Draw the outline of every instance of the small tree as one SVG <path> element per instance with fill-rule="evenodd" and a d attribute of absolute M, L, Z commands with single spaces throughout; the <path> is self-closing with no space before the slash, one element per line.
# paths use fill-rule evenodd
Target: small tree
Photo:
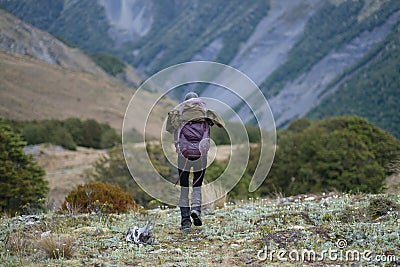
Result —
<path fill-rule="evenodd" d="M 101 148 L 101 144 L 100 146 L 102 131 L 101 126 L 96 120 L 92 119 L 87 119 L 89 120 L 84 121 L 82 125 L 83 129 L 82 135 L 84 142 L 85 143 L 81 144 L 82 146 L 96 148 Z"/>
<path fill-rule="evenodd" d="M 26 144 L 19 136 L 15 134 L 7 124 L 0 118 L 0 198 L 0 210 L 10 213 L 17 212 L 24 205 L 29 204 L 31 208 L 37 209 L 41 207 L 43 198 L 45 198 L 48 190 L 48 183 L 44 178 L 44 170 L 35 163 L 31 155 L 28 155 L 23 152 L 23 148 Z"/>

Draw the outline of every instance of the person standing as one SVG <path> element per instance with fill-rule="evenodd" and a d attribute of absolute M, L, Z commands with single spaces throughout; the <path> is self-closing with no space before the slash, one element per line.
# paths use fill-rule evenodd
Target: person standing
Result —
<path fill-rule="evenodd" d="M 196 226 L 202 226 L 201 213 L 202 194 L 201 189 L 205 175 L 207 164 L 207 155 L 210 145 L 210 127 L 215 124 L 221 127 L 225 127 L 222 120 L 213 110 L 208 110 L 204 101 L 200 99 L 196 93 L 191 92 L 185 95 L 185 100 L 174 109 L 168 113 L 167 127 L 167 131 L 174 134 L 174 142 L 176 150 L 178 154 L 178 168 L 179 180 L 181 188 L 179 201 L 179 205 L 181 214 L 181 229 L 185 231 L 190 230 L 192 222 Z M 191 170 L 193 172 L 192 195 L 191 203 L 189 203 L 189 178 Z"/>

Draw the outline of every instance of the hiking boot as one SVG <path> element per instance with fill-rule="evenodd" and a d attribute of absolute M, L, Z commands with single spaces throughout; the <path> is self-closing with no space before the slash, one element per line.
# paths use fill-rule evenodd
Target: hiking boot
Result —
<path fill-rule="evenodd" d="M 202 225 L 202 221 L 200 215 L 200 211 L 196 210 L 192 210 L 191 212 L 191 216 L 193 220 L 194 225 L 196 226 L 200 226 Z"/>
<path fill-rule="evenodd" d="M 179 228 L 183 231 L 190 231 L 191 226 L 191 222 L 190 217 L 188 218 L 182 218 L 181 223 L 181 227 Z"/>

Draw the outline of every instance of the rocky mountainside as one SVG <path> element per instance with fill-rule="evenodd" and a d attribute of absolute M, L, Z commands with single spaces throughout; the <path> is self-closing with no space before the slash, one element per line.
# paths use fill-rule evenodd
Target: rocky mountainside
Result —
<path fill-rule="evenodd" d="M 268 98 L 278 126 L 283 127 L 295 118 L 307 116 L 329 116 L 337 114 L 328 110 L 341 110 L 340 114 L 355 114 L 365 117 L 394 134 L 400 132 L 398 127 L 394 127 L 393 114 L 398 112 L 397 107 L 385 108 L 389 100 L 398 97 L 397 93 L 386 86 L 393 79 L 378 75 L 369 75 L 362 77 L 370 86 L 364 87 L 363 94 L 358 94 L 358 101 L 350 101 L 353 91 L 360 91 L 356 87 L 345 90 L 340 87 L 346 84 L 355 86 L 351 79 L 361 80 L 360 75 L 368 68 L 370 73 L 379 72 L 378 65 L 370 62 L 383 60 L 388 66 L 394 64 L 390 57 L 385 57 L 383 52 L 391 48 L 382 44 L 393 44 L 394 33 L 400 22 L 400 2 L 396 0 L 335 0 L 325 1 L 319 0 L 245 1 L 188 1 L 172 0 L 160 1 L 128 0 L 98 0 L 97 5 L 92 2 L 65 0 L 14 1 L 0 0 L 0 6 L 22 19 L 88 51 L 110 53 L 139 69 L 144 77 L 176 63 L 194 60 L 210 60 L 228 64 L 240 70 L 254 80 Z M 201 87 L 200 95 L 214 97 L 234 106 L 245 121 L 252 121 L 244 105 L 232 94 L 222 94 L 214 88 Z M 371 100 L 372 91 L 378 86 L 381 94 L 376 95 L 379 105 L 374 106 L 374 114 L 363 111 Z M 395 84 L 399 83 L 399 76 L 395 73 L 388 76 L 395 78 Z M 329 102 L 329 99 L 340 99 L 345 104 Z M 247 97 L 251 99 L 253 92 L 244 90 Z M 350 102 L 351 108 L 343 109 Z M 43 12 L 43 6 L 51 12 Z"/>

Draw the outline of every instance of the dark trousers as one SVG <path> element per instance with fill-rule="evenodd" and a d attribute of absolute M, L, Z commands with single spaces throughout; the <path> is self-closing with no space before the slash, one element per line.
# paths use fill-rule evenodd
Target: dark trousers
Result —
<path fill-rule="evenodd" d="M 183 217 L 190 215 L 190 207 L 188 195 L 189 193 L 189 177 L 191 169 L 193 169 L 193 179 L 192 186 L 193 184 L 192 201 L 191 206 L 193 210 L 201 211 L 201 203 L 202 199 L 201 192 L 201 188 L 203 181 L 206 169 L 207 163 L 207 157 L 203 156 L 200 158 L 193 160 L 187 159 L 180 154 L 178 157 L 178 168 L 179 178 L 181 188 L 179 204 L 181 211 Z"/>

